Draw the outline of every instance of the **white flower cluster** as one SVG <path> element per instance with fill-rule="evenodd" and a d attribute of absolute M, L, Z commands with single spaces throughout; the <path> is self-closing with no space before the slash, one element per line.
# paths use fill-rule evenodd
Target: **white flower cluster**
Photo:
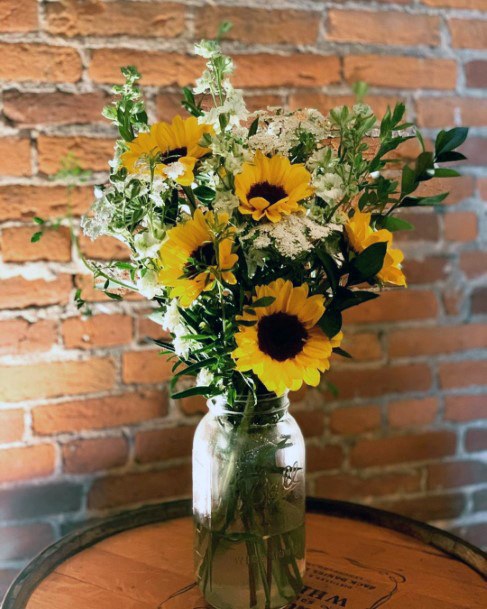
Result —
<path fill-rule="evenodd" d="M 175 353 L 180 357 L 184 359 L 188 357 L 190 350 L 195 348 L 195 341 L 194 341 L 185 337 L 190 334 L 190 332 L 183 322 L 178 307 L 179 304 L 178 299 L 174 298 L 169 301 L 167 309 L 161 320 L 161 324 L 164 330 L 168 331 L 174 336 L 173 343 Z"/>

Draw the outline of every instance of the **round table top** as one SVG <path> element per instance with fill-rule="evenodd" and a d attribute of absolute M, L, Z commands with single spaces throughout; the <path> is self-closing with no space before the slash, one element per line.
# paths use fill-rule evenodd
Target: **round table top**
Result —
<path fill-rule="evenodd" d="M 487 574 L 487 558 L 481 551 L 442 531 L 390 513 L 342 502 L 310 499 L 307 517 L 307 570 L 303 594 L 291 607 L 295 609 L 379 609 L 485 609 L 487 605 L 487 589 L 483 575 Z M 192 550 L 193 536 L 189 502 L 183 501 L 151 506 L 103 521 L 78 533 L 72 533 L 43 552 L 18 577 L 4 599 L 3 609 L 146 609 L 205 609 L 207 605 L 194 584 Z"/>

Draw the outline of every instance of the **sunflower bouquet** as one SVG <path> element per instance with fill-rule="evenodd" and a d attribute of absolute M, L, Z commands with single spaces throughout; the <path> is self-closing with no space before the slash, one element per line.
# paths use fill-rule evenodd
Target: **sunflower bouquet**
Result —
<path fill-rule="evenodd" d="M 305 495 L 300 485 L 274 484 L 276 479 L 296 480 L 304 470 L 304 458 L 288 462 L 279 455 L 293 445 L 292 433 L 282 433 L 272 439 L 256 432 L 266 453 L 255 459 L 256 443 L 249 441 L 263 405 L 305 385 L 318 386 L 333 354 L 350 357 L 342 348 L 342 311 L 378 297 L 385 287 L 406 285 L 401 252 L 394 244 L 394 232 L 414 228 L 398 213 L 404 208 L 439 204 L 448 193 L 431 196 L 413 194 L 423 182 L 439 177 L 455 177 L 458 172 L 442 164 L 465 158 L 455 149 L 465 140 L 468 130 L 459 128 L 440 132 L 432 150 L 427 150 L 420 133 L 404 120 L 405 106 L 399 103 L 379 121 L 363 99 L 367 89 L 361 82 L 356 85 L 357 104 L 336 108 L 325 115 L 314 109 L 288 111 L 277 107 L 249 113 L 241 92 L 231 86 L 232 60 L 223 54 L 217 41 L 202 41 L 195 52 L 206 59 L 206 68 L 192 89 L 184 88 L 182 104 L 189 115 L 150 125 L 138 85 L 139 74 L 133 66 L 122 69 L 126 83 L 113 89 L 118 98 L 103 112 L 120 130 L 108 184 L 97 188 L 95 202 L 81 225 L 92 239 L 107 233 L 125 242 L 131 250 L 131 261 L 91 266 L 108 295 L 120 299 L 118 288 L 136 290 L 156 303 L 152 318 L 171 334 L 172 341 L 156 341 L 174 361 L 173 398 L 202 394 L 214 402 L 224 402 L 224 441 L 210 440 L 211 449 L 199 472 L 208 475 L 208 461 L 218 453 L 221 465 L 205 508 L 198 509 L 197 575 L 204 592 L 216 606 L 281 606 L 300 590 L 303 563 L 302 537 L 285 537 L 290 530 L 302 530 L 300 516 L 292 528 L 284 506 L 296 507 Z M 229 604 L 208 592 L 218 586 L 217 561 L 231 555 L 232 542 L 244 548 L 248 597 L 242 605 L 235 599 Z M 411 138 L 418 138 L 421 150 L 415 161 L 406 165 L 394 151 Z M 265 533 L 278 513 L 281 522 L 277 537 Z M 201 504 L 201 480 L 194 490 Z M 257 478 L 266 482 L 248 485 Z"/>

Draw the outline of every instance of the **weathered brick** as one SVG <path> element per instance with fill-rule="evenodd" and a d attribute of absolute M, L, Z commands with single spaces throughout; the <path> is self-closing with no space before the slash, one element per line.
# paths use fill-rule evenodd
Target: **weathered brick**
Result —
<path fill-rule="evenodd" d="M 403 270 L 407 278 L 408 286 L 428 284 L 444 280 L 448 276 L 449 266 L 449 257 L 441 255 L 427 256 L 423 259 L 415 259 L 407 257 L 403 264 Z"/>
<path fill-rule="evenodd" d="M 44 186 L 12 185 L 0 186 L 0 221 L 11 220 L 27 220 L 35 216 L 46 218 L 54 217 L 65 214 L 67 210 L 67 191 L 65 187 L 48 185 Z M 77 215 L 86 212 L 93 198 L 92 189 L 88 187 L 72 189 L 70 198 L 72 214 Z"/>
<path fill-rule="evenodd" d="M 452 519 L 461 515 L 465 508 L 466 504 L 466 499 L 464 495 L 459 493 L 454 494 L 434 495 L 428 495 L 420 497 L 399 499 L 400 500 L 376 502 L 376 506 L 408 517 L 426 521 L 437 520 Z"/>
<path fill-rule="evenodd" d="M 160 383 L 169 379 L 172 375 L 171 370 L 174 362 L 169 360 L 166 356 L 161 356 L 158 351 L 152 350 L 134 351 L 124 353 L 122 358 L 123 368 L 123 381 L 126 383 Z"/>
<path fill-rule="evenodd" d="M 352 355 L 353 360 L 348 360 L 338 356 L 334 356 L 334 358 L 342 363 L 352 363 L 355 361 L 371 361 L 381 359 L 383 354 L 380 339 L 376 333 L 365 333 L 351 334 L 346 334 L 343 342 L 342 347 Z"/>
<path fill-rule="evenodd" d="M 148 37 L 174 38 L 185 32 L 185 7 L 179 4 L 168 2 L 163 3 L 147 1 L 143 1 L 136 4 L 119 0 L 115 2 L 104 3 L 94 2 L 85 2 L 79 0 L 49 2 L 46 6 L 47 29 L 50 33 L 69 37 L 78 36 L 105 36 L 126 35 Z"/>
<path fill-rule="evenodd" d="M 450 193 L 443 203 L 445 205 L 457 204 L 473 196 L 475 189 L 475 179 L 471 176 L 460 176 L 453 180 L 450 178 L 436 178 L 433 180 L 422 182 L 415 194 L 422 196 L 429 196 L 447 192 Z M 431 221 L 431 214 L 424 214 L 424 219 Z M 415 214 L 416 218 L 420 214 Z"/>
<path fill-rule="evenodd" d="M 3 522 L 7 521 L 39 518 L 44 516 L 74 512 L 80 510 L 83 490 L 81 485 L 68 482 L 50 482 L 45 484 L 26 485 L 0 490 L 0 518 Z"/>
<path fill-rule="evenodd" d="M 17 561 L 30 559 L 47 546 L 54 542 L 55 537 L 54 532 L 50 524 L 46 523 L 34 523 L 15 526 L 4 526 L 0 527 L 0 537 L 3 541 L 0 545 L 0 560 L 7 561 Z"/>
<path fill-rule="evenodd" d="M 31 306 L 44 306 L 56 304 L 65 304 L 68 302 L 70 293 L 72 288 L 72 280 L 70 275 L 60 275 L 54 279 L 49 281 L 39 279 L 27 280 L 20 276 L 15 276 L 8 279 L 0 280 L 0 309 L 19 309 Z"/>
<path fill-rule="evenodd" d="M 393 402 L 388 405 L 387 414 L 389 425 L 396 428 L 426 425 L 434 422 L 438 412 L 438 399 L 433 396 L 428 398 L 403 400 Z"/>
<path fill-rule="evenodd" d="M 416 472 L 414 473 L 385 473 L 375 476 L 369 476 L 365 478 L 350 474 L 342 474 L 324 475 L 317 478 L 315 482 L 315 486 L 318 496 L 324 496 L 328 498 L 342 500 L 348 500 L 356 498 L 377 497 L 395 494 L 401 494 L 418 491 L 420 487 L 420 474 Z"/>
<path fill-rule="evenodd" d="M 325 470 L 337 469 L 341 467 L 343 461 L 344 455 L 342 447 L 334 445 L 320 446 L 309 445 L 307 448 L 306 461 L 306 468 L 308 472 L 313 472 Z"/>
<path fill-rule="evenodd" d="M 459 151 L 467 157 L 467 160 L 461 162 L 462 165 L 477 166 L 482 167 L 487 165 L 487 138 L 484 137 L 471 135 L 459 149 Z"/>
<path fill-rule="evenodd" d="M 57 328 L 55 320 L 41 320 L 30 323 L 26 320 L 22 318 L 0 321 L 0 354 L 6 354 L 13 355 L 26 353 L 47 351 L 51 349 L 57 338 Z"/>
<path fill-rule="evenodd" d="M 23 0 L 21 3 L 16 0 L 3 0 L 0 4 L 0 32 L 27 32 L 36 30 L 38 26 L 38 5 L 37 0 Z"/>
<path fill-rule="evenodd" d="M 86 274 L 78 275 L 75 276 L 75 286 L 81 290 L 81 294 L 83 299 L 88 302 L 99 302 L 114 303 L 113 299 L 105 294 L 103 287 L 104 283 L 99 281 L 95 281 L 93 275 L 87 272 Z M 138 293 L 127 288 L 120 287 L 122 288 L 111 288 L 110 292 L 122 296 L 123 300 L 132 301 L 142 301 L 146 300 L 145 297 Z"/>
<path fill-rule="evenodd" d="M 473 493 L 473 509 L 475 512 L 480 511 L 487 511 L 487 489 L 483 489 Z M 485 479 L 485 473 L 484 471 L 482 480 L 483 482 Z M 481 464 L 485 467 L 484 463 Z"/>
<path fill-rule="evenodd" d="M 128 457 L 128 444 L 126 439 L 122 437 L 108 437 L 106 438 L 80 439 L 65 443 L 62 447 L 63 468 L 65 472 L 72 473 L 88 473 L 101 470 L 111 469 L 125 464 Z"/>
<path fill-rule="evenodd" d="M 423 127 L 438 128 L 443 128 L 452 127 L 458 124 L 473 126 L 483 126 L 487 124 L 487 100 L 472 97 L 468 98 L 452 97 L 445 97 L 423 97 L 417 100 L 416 104 L 418 125 Z"/>
<path fill-rule="evenodd" d="M 3 175 L 10 176 L 30 176 L 32 173 L 31 158 L 31 145 L 30 140 L 26 138 L 10 137 L 0 137 L 0 171 Z"/>
<path fill-rule="evenodd" d="M 127 245 L 126 245 L 116 238 L 109 236 L 102 236 L 94 240 L 91 239 L 83 234 L 80 234 L 79 241 L 81 250 L 85 256 L 92 259 L 113 261 L 114 260 L 127 260 L 130 256 L 130 251 Z"/>
<path fill-rule="evenodd" d="M 150 313 L 145 311 L 136 321 L 138 339 L 142 342 L 151 342 L 151 339 L 164 340 L 171 340 L 170 334 L 162 328 L 160 324 L 153 321 L 146 316 Z"/>
<path fill-rule="evenodd" d="M 178 426 L 165 429 L 142 431 L 137 434 L 135 440 L 135 460 L 140 463 L 145 463 L 157 461 L 163 461 L 175 458 L 189 457 L 191 453 L 195 428 L 191 426 Z"/>
<path fill-rule="evenodd" d="M 465 49 L 485 49 L 487 46 L 487 22 L 479 19 L 449 19 L 448 24 L 451 35 L 452 46 Z"/>
<path fill-rule="evenodd" d="M 11 482 L 45 477 L 50 475 L 54 472 L 55 462 L 55 455 L 54 446 L 50 444 L 40 444 L 38 445 L 0 449 L 0 482 Z"/>
<path fill-rule="evenodd" d="M 428 460 L 437 459 L 455 454 L 457 441 L 456 434 L 451 431 L 432 431 L 413 435 L 392 436 L 385 438 L 359 440 L 351 451 L 351 461 L 354 466 L 361 467 L 369 467 Z"/>
<path fill-rule="evenodd" d="M 141 503 L 151 500 L 185 496 L 189 494 L 191 486 L 191 469 L 189 464 L 172 467 L 159 471 L 133 473 L 96 479 L 89 493 L 88 504 L 89 509 L 102 509 Z"/>
<path fill-rule="evenodd" d="M 427 467 L 427 484 L 429 489 L 436 490 L 458 487 L 481 483 L 485 481 L 487 474 L 487 464 L 483 461 L 469 460 L 467 461 L 461 461 L 429 464 Z"/>
<path fill-rule="evenodd" d="M 60 168 L 61 159 L 68 153 L 72 153 L 81 167 L 88 169 L 99 171 L 108 170 L 108 161 L 113 157 L 114 139 L 93 138 L 81 136 L 75 137 L 55 137 L 40 135 L 37 142 L 39 170 L 44 173 L 49 174 L 55 174 Z"/>
<path fill-rule="evenodd" d="M 330 429 L 333 433 L 345 435 L 352 434 L 360 434 L 380 428 L 381 422 L 381 414 L 380 407 L 373 405 L 361 406 L 339 408 L 331 412 L 329 421 L 330 423 Z"/>
<path fill-rule="evenodd" d="M 320 20 L 320 13 L 308 10 L 286 10 L 229 6 L 215 6 L 207 5 L 196 10 L 196 38 L 212 38 L 217 30 L 220 23 L 224 21 L 232 21 L 233 27 L 225 36 L 225 40 L 235 40 L 250 44 L 311 44 L 317 40 Z"/>
<path fill-rule="evenodd" d="M 446 354 L 487 347 L 487 325 L 479 324 L 466 324 L 459 326 L 439 326 L 424 328 L 416 328 L 400 329 L 392 331 L 389 336 L 389 352 L 392 357 L 398 357 L 426 355 Z"/>
<path fill-rule="evenodd" d="M 444 223 L 444 234 L 446 239 L 451 241 L 466 242 L 474 241 L 476 239 L 478 232 L 478 220 L 477 215 L 473 212 L 464 211 L 466 212 L 460 212 L 450 213 L 445 216 Z"/>
<path fill-rule="evenodd" d="M 384 291 L 380 297 L 356 307 L 346 310 L 344 317 L 345 323 L 367 323 L 390 322 L 413 319 L 431 319 L 436 317 L 438 310 L 438 306 L 436 298 L 433 292 L 414 290 L 402 291 L 404 290 Z"/>
<path fill-rule="evenodd" d="M 467 430 L 465 437 L 465 446 L 467 451 L 472 452 L 484 451 L 487 450 L 487 427 L 483 428 L 474 428 Z"/>
<path fill-rule="evenodd" d="M 93 358 L 85 361 L 63 361 L 25 365 L 6 365 L 0 368 L 0 399 L 10 402 L 32 399 L 69 395 L 106 390 L 113 387 L 115 380 L 115 368 L 113 360 L 106 358 Z"/>
<path fill-rule="evenodd" d="M 471 421 L 481 419 L 487 419 L 487 394 L 482 395 L 453 395 L 445 397 L 445 409 L 444 416 L 445 420 L 456 422 L 460 422 Z"/>
<path fill-rule="evenodd" d="M 471 250 L 467 251 L 461 252 L 460 257 L 460 268 L 465 273 L 468 278 L 475 278 L 487 274 L 487 251 L 479 251 Z"/>
<path fill-rule="evenodd" d="M 49 435 L 63 433 L 74 433 L 85 430 L 110 428 L 128 425 L 135 425 L 145 421 L 166 416 L 168 411 L 167 397 L 165 392 L 142 392 L 126 393 L 116 396 L 72 401 L 54 405 L 39 406 L 33 409 L 32 414 L 34 433 L 41 435 Z"/>
<path fill-rule="evenodd" d="M 21 440 L 24 432 L 24 412 L 19 409 L 4 409 L 0 411 L 0 444 L 14 442 Z"/>
<path fill-rule="evenodd" d="M 452 89 L 456 87 L 457 66 L 455 61 L 446 59 L 427 59 L 415 57 L 395 56 L 361 55 L 359 56 L 349 55 L 344 58 L 345 77 L 349 83 L 359 80 L 364 80 L 370 85 L 408 89 L 438 89 L 443 90 Z"/>
<path fill-rule="evenodd" d="M 352 42 L 391 45 L 408 46 L 424 45 L 435 46 L 440 43 L 440 21 L 438 16 L 418 15 L 396 11 L 384 11 L 376 12 L 372 11 L 344 10 L 330 9 L 328 13 L 326 39 L 341 42 Z M 391 32 L 395 33 L 391 37 Z"/>
<path fill-rule="evenodd" d="M 0 67 L 0 80 L 10 80 L 14 74 L 16 81 L 65 82 L 75 83 L 81 78 L 82 66 L 78 51 L 72 48 L 61 46 L 49 46 L 44 44 L 28 43 L 15 44 L 7 43 L 0 43 L 0 54 L 3 58 Z"/>
<path fill-rule="evenodd" d="M 404 242 L 429 241 L 437 241 L 439 238 L 439 224 L 438 217 L 433 211 L 428 213 L 401 212 L 400 217 L 411 223 L 415 227 L 409 231 L 400 231 L 395 234 L 395 242 L 400 244 Z"/>
<path fill-rule="evenodd" d="M 67 319 L 62 322 L 61 331 L 65 347 L 71 349 L 88 349 L 96 347 L 111 347 L 130 343 L 132 336 L 132 318 L 126 315 L 118 314 L 112 315 L 96 315 L 83 319 L 78 316 Z"/>
<path fill-rule="evenodd" d="M 487 544 L 487 522 L 480 522 L 469 525 L 451 528 L 451 532 L 463 538 L 469 542 L 479 547 L 485 547 Z"/>
<path fill-rule="evenodd" d="M 82 93 L 50 92 L 35 93 L 12 90 L 3 93 L 3 112 L 8 119 L 20 127 L 33 127 L 40 124 L 55 125 L 81 124 L 105 121 L 101 114 L 103 108 L 107 103 L 109 98 L 105 92 Z"/>
<path fill-rule="evenodd" d="M 32 243 L 31 240 L 32 235 L 39 230 L 38 226 L 34 227 L 30 227 L 7 228 L 3 229 L 1 237 L 1 248 L 4 262 L 19 262 L 45 260 L 53 261 L 66 262 L 71 259 L 71 239 L 68 227 L 61 227 L 56 230 L 46 230 L 39 241 Z"/>
<path fill-rule="evenodd" d="M 325 429 L 325 416 L 323 411 L 319 410 L 300 410 L 292 412 L 305 438 L 317 436 L 321 436 Z"/>
<path fill-rule="evenodd" d="M 455 8 L 464 9 L 486 9 L 485 0 L 422 0 L 422 4 L 435 7 Z"/>
<path fill-rule="evenodd" d="M 442 389 L 458 388 L 479 385 L 487 385 L 487 360 L 479 361 L 478 360 L 467 361 L 440 363 L 439 368 L 440 385 Z"/>
<path fill-rule="evenodd" d="M 487 60 L 473 60 L 466 63 L 465 66 L 465 71 L 467 86 L 475 88 L 483 88 L 487 87 Z"/>
<path fill-rule="evenodd" d="M 187 415 L 191 415 L 203 413 L 207 413 L 208 409 L 206 402 L 206 398 L 202 396 L 190 396 L 179 400 L 180 409 L 183 413 Z"/>
<path fill-rule="evenodd" d="M 481 287 L 473 290 L 471 297 L 471 311 L 473 315 L 480 314 L 487 314 L 487 287 Z"/>

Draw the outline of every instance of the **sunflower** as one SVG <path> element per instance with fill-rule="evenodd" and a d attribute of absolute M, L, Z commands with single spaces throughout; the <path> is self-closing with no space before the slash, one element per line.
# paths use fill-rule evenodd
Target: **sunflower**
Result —
<path fill-rule="evenodd" d="M 302 164 L 291 164 L 288 159 L 280 155 L 276 155 L 270 158 L 257 151 L 252 163 L 244 163 L 241 173 L 235 177 L 235 192 L 240 202 L 239 211 L 243 214 L 249 214 L 256 221 L 266 218 L 272 222 L 278 222 L 283 214 L 288 214 L 304 210 L 298 203 L 313 194 L 313 189 L 311 185 L 311 175 Z"/>
<path fill-rule="evenodd" d="M 236 284 L 236 279 L 232 271 L 239 257 L 231 251 L 235 242 L 232 237 L 233 229 L 228 226 L 229 215 L 225 213 L 215 214 L 197 209 L 192 219 L 169 230 L 160 250 L 161 269 L 158 276 L 159 280 L 171 290 L 170 295 L 180 299 L 181 306 L 188 307 L 204 291 L 208 291 L 213 288 L 217 279 L 230 284 Z"/>
<path fill-rule="evenodd" d="M 303 382 L 316 387 L 320 380 L 320 372 L 326 371 L 330 365 L 329 360 L 333 348 L 339 346 L 342 339 L 342 333 L 337 334 L 331 341 L 316 324 L 325 312 L 323 295 L 308 296 L 308 288 L 307 283 L 295 288 L 289 280 L 278 279 L 265 286 L 257 286 L 254 302 L 265 297 L 273 297 L 274 301 L 269 306 L 249 308 L 240 319 L 244 322 L 235 336 L 237 346 L 232 355 L 236 362 L 236 369 L 243 372 L 252 370 L 268 390 L 280 395 L 288 389 L 293 390 L 299 389 Z"/>
<path fill-rule="evenodd" d="M 132 142 L 128 143 L 128 150 L 122 154 L 121 159 L 123 165 L 131 174 L 139 171 L 148 172 L 152 164 L 156 173 L 172 178 L 182 186 L 189 186 L 194 180 L 193 170 L 197 160 L 209 152 L 209 148 L 200 146 L 200 142 L 204 134 L 212 132 L 212 127 L 208 125 L 199 125 L 196 116 L 184 120 L 179 116 L 175 116 L 171 124 L 164 122 L 154 123 L 149 133 L 140 133 Z"/>
<path fill-rule="evenodd" d="M 406 278 L 400 267 L 404 257 L 401 250 L 392 248 L 393 235 L 388 229 L 382 229 L 375 231 L 370 226 L 371 218 L 371 214 L 361 212 L 356 210 L 353 216 L 345 226 L 346 234 L 351 247 L 358 254 L 374 243 L 387 242 L 387 247 L 383 265 L 377 276 L 381 281 L 400 286 L 406 286 Z"/>

